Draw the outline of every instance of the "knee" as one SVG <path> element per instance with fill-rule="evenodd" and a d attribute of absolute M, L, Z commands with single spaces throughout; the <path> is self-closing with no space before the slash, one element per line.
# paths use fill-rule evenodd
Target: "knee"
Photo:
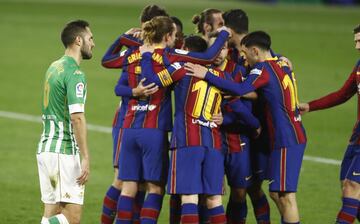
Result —
<path fill-rule="evenodd" d="M 129 182 L 131 181 L 127 182 L 127 181 L 122 183 L 122 188 L 121 195 L 131 197 L 135 197 L 138 189 L 138 186 L 136 182 Z"/>
<path fill-rule="evenodd" d="M 296 203 L 295 194 L 293 193 L 282 193 L 284 194 L 279 195 L 279 200 L 280 204 L 284 207 L 291 207 L 295 205 L 296 205 Z"/>
<path fill-rule="evenodd" d="M 208 209 L 214 208 L 219 206 L 222 205 L 222 199 L 220 195 L 217 195 L 213 196 L 207 196 L 206 201 L 206 205 Z"/>
<path fill-rule="evenodd" d="M 236 202 L 244 202 L 246 199 L 246 189 L 244 188 L 240 188 L 242 189 L 232 189 L 231 192 L 231 199 Z"/>
<path fill-rule="evenodd" d="M 198 204 L 198 195 L 181 195 L 181 203 L 183 204 L 187 204 L 189 203 L 194 204 Z"/>
<path fill-rule="evenodd" d="M 343 186 L 343 195 L 346 197 L 359 198 L 360 196 L 360 184 L 354 181 L 349 180 L 345 180 Z"/>
<path fill-rule="evenodd" d="M 154 194 L 164 195 L 165 191 L 164 186 L 160 184 L 156 183 L 149 183 L 147 184 L 148 192 Z"/>
<path fill-rule="evenodd" d="M 80 224 L 80 217 L 74 216 L 70 217 L 68 220 L 69 224 Z"/>
<path fill-rule="evenodd" d="M 118 179 L 114 179 L 113 183 L 112 184 L 116 189 L 121 190 L 122 188 L 122 181 Z"/>

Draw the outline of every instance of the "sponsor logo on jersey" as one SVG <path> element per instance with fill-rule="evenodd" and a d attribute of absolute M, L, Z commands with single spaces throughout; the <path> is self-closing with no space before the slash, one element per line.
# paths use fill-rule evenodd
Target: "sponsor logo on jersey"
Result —
<path fill-rule="evenodd" d="M 157 106 L 155 105 L 148 104 L 144 105 L 136 105 L 132 106 L 131 110 L 136 111 L 153 111 Z"/>
<path fill-rule="evenodd" d="M 197 124 L 203 126 L 211 128 L 216 128 L 217 126 L 218 125 L 214 122 L 207 121 L 203 121 L 198 119 L 194 119 L 193 117 L 192 122 L 193 124 Z"/>
<path fill-rule="evenodd" d="M 177 70 L 181 68 L 181 64 L 177 62 L 174 63 L 170 65 Z"/>
<path fill-rule="evenodd" d="M 262 71 L 263 70 L 257 69 L 252 69 L 250 72 L 250 74 L 261 75 Z"/>
<path fill-rule="evenodd" d="M 301 122 L 302 118 L 301 119 L 301 115 L 298 115 L 294 117 L 294 121 L 297 122 Z"/>
<path fill-rule="evenodd" d="M 81 83 L 77 83 L 76 86 L 76 96 L 80 98 L 84 97 L 84 84 L 80 82 Z"/>
<path fill-rule="evenodd" d="M 179 54 L 187 55 L 189 52 L 185 50 L 179 49 L 175 49 L 175 52 Z"/>

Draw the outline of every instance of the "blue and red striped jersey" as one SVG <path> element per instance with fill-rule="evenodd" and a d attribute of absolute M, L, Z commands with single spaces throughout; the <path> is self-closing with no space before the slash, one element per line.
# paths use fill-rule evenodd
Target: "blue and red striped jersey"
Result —
<path fill-rule="evenodd" d="M 343 103 L 350 99 L 357 92 L 358 100 L 357 117 L 357 121 L 353 129 L 353 132 L 349 141 L 351 145 L 360 145 L 360 89 L 359 91 L 360 85 L 360 59 L 353 69 L 350 75 L 342 87 L 338 90 L 325 96 L 313 101 L 309 102 L 310 111 L 320 110 L 332 107 Z"/>
<path fill-rule="evenodd" d="M 211 121 L 212 115 L 220 112 L 220 107 L 222 98 L 221 93 L 218 89 L 210 85 L 204 81 L 194 77 L 186 76 L 186 71 L 183 67 L 183 63 L 174 63 L 167 67 L 165 66 L 159 73 L 154 69 L 153 64 L 154 56 L 150 53 L 143 54 L 141 65 L 144 77 L 162 87 L 165 87 L 174 84 L 175 98 L 175 111 L 174 126 L 171 141 L 171 148 L 176 148 L 192 146 L 203 146 L 211 148 L 221 149 L 221 137 L 219 128 L 215 123 Z M 224 73 L 214 69 L 209 69 L 209 72 L 217 76 L 224 78 Z"/>
<path fill-rule="evenodd" d="M 155 93 L 148 97 L 140 98 L 132 98 L 129 100 L 128 107 L 123 126 L 123 128 L 157 128 L 162 130 L 169 131 L 172 129 L 172 121 L 171 88 L 161 88 Z M 161 72 L 165 65 L 169 65 L 174 62 L 179 61 L 189 61 L 201 64 L 207 64 L 216 58 L 228 37 L 228 33 L 226 31 L 222 31 L 212 46 L 204 52 L 190 52 L 177 49 L 163 48 L 155 49 L 154 53 L 151 56 L 154 63 L 152 69 L 157 73 Z M 123 71 L 127 71 L 128 85 L 131 88 L 135 88 L 143 77 L 140 76 L 141 72 L 140 62 L 141 56 L 139 49 L 128 49 L 129 53 L 125 53 L 126 57 L 122 61 Z M 162 81 L 166 83 L 170 81 L 170 79 L 166 79 L 166 74 Z M 146 80 L 145 84 L 150 83 L 150 80 Z M 116 88 L 121 90 L 121 84 Z M 128 88 L 125 85 L 124 88 Z"/>
<path fill-rule="evenodd" d="M 273 127 L 274 133 L 274 147 L 287 147 L 298 144 L 302 144 L 306 142 L 306 137 L 298 107 L 297 90 L 294 74 L 289 68 L 286 63 L 276 59 L 270 59 L 263 62 L 257 63 L 252 69 L 247 79 L 242 83 L 236 83 L 221 79 L 209 73 L 206 74 L 205 79 L 210 83 L 224 90 L 230 91 L 238 95 L 243 95 L 258 89 L 258 93 L 264 97 L 269 108 L 269 112 L 270 116 L 267 120 L 271 121 L 268 125 Z"/>

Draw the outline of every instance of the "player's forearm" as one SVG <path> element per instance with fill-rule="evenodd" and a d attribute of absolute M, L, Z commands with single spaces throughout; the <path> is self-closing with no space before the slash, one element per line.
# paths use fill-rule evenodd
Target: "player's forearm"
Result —
<path fill-rule="evenodd" d="M 87 136 L 86 121 L 84 113 L 73 113 L 75 114 L 71 114 L 71 120 L 73 128 L 74 135 L 81 154 L 81 156 L 83 159 L 85 158 L 89 159 L 89 153 L 87 143 Z"/>

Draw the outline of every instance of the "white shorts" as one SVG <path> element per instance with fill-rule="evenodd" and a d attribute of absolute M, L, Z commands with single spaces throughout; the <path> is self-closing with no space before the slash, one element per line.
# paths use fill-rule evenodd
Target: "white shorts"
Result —
<path fill-rule="evenodd" d="M 49 152 L 43 152 L 37 155 L 37 159 L 39 176 L 41 193 L 41 199 L 43 203 L 50 204 L 55 204 L 59 202 L 71 203 L 83 205 L 84 193 L 85 186 L 77 184 L 76 179 L 80 176 L 81 172 L 80 158 L 78 154 L 76 155 L 71 155 L 61 154 Z"/>

